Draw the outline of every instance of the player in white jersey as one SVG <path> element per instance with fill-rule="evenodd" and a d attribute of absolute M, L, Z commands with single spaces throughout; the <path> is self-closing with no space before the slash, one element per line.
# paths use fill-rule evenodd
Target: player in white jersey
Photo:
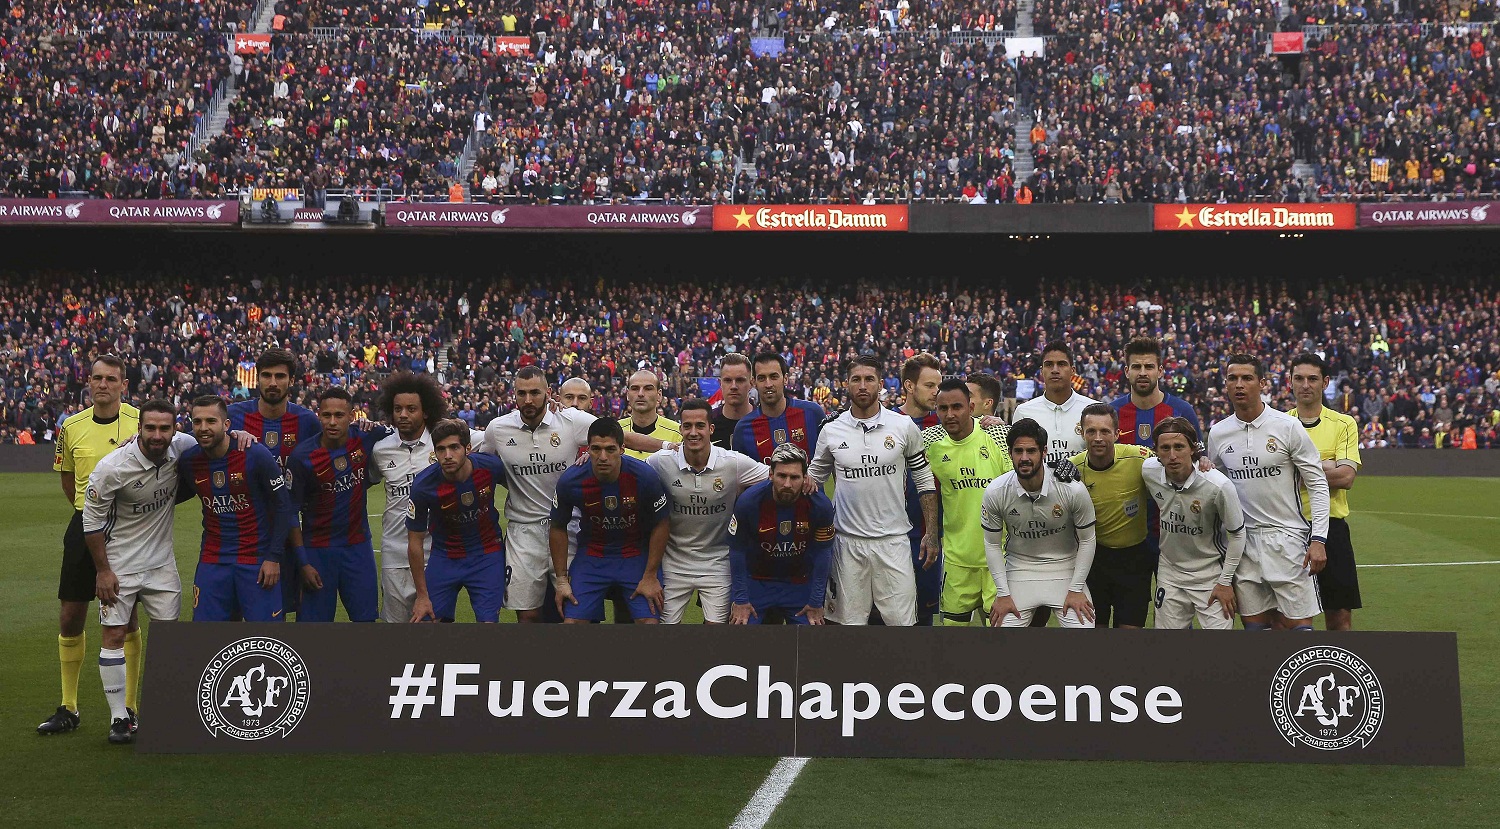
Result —
<path fill-rule="evenodd" d="M 409 621 L 416 592 L 409 565 L 406 524 L 412 483 L 418 474 L 437 461 L 429 426 L 447 417 L 447 407 L 440 387 L 431 375 L 397 372 L 383 384 L 377 407 L 389 416 L 396 432 L 374 444 L 373 453 L 376 470 L 386 489 L 386 501 L 382 517 L 381 544 L 381 618 L 390 624 Z M 483 433 L 473 431 L 470 438 L 476 447 L 483 439 Z M 430 554 L 431 536 L 424 539 L 424 550 Z"/>
<path fill-rule="evenodd" d="M 1042 374 L 1044 393 L 1017 406 L 1014 415 L 1014 420 L 1033 419 L 1049 434 L 1050 443 L 1046 452 L 1046 465 L 1054 468 L 1060 459 L 1070 458 L 1085 451 L 1087 447 L 1082 435 L 1081 422 L 1083 408 L 1097 401 L 1076 392 L 1073 385 L 1074 379 L 1073 357 L 1070 348 L 1061 341 L 1047 344 L 1042 353 Z"/>
<path fill-rule="evenodd" d="M 140 606 L 152 621 L 177 620 L 180 611 L 181 583 L 174 555 L 173 521 L 178 492 L 177 459 L 197 442 L 192 435 L 176 431 L 176 409 L 166 400 L 155 399 L 142 404 L 137 438 L 104 457 L 88 477 L 82 520 L 85 541 L 95 565 L 102 638 L 99 662 L 101 678 L 113 721 L 108 741 L 121 745 L 133 741 L 135 713 L 127 708 L 124 648 L 125 635 Z M 236 432 L 241 449 L 254 439 Z"/>
<path fill-rule="evenodd" d="M 1046 472 L 1044 461 L 1048 435 L 1045 429 L 1028 417 L 1013 423 L 1008 438 L 1013 469 L 986 486 L 980 517 L 985 534 L 986 558 L 998 592 L 991 610 L 992 627 L 1028 627 L 1038 606 L 1056 609 L 1061 628 L 1093 628 L 1095 615 L 1086 582 L 1096 551 L 1095 510 L 1086 488 L 1080 481 L 1060 482 Z"/>
<path fill-rule="evenodd" d="M 1202 629 L 1231 630 L 1236 606 L 1234 579 L 1245 545 L 1244 519 L 1235 485 L 1219 470 L 1199 471 L 1196 461 L 1197 429 L 1184 417 L 1170 417 L 1157 423 L 1151 436 L 1157 457 L 1146 460 L 1140 475 L 1159 512 L 1160 549 L 1155 600 L 1155 628 L 1160 629 L 1190 629 L 1195 616 Z"/>
<path fill-rule="evenodd" d="M 679 411 L 682 445 L 674 450 L 662 450 L 647 457 L 647 462 L 659 476 L 671 502 L 671 531 L 663 559 L 663 624 L 679 624 L 694 593 L 698 594 L 706 624 L 728 624 L 731 602 L 731 577 L 727 529 L 740 493 L 769 477 L 768 467 L 741 453 L 713 446 L 713 410 L 704 399 L 685 400 Z"/>
<path fill-rule="evenodd" d="M 850 625 L 867 625 L 872 607 L 879 609 L 883 622 L 894 627 L 916 624 L 916 588 L 909 534 L 912 526 L 906 510 L 906 475 L 910 472 L 918 493 L 928 532 L 919 543 L 925 568 L 935 566 L 941 553 L 937 535 L 940 531 L 937 491 L 918 428 L 909 416 L 883 408 L 880 402 L 880 363 L 871 357 L 855 357 L 851 362 L 847 379 L 850 408 L 820 429 L 815 456 L 809 468 L 809 491 L 822 487 L 831 474 L 836 477 L 834 499 L 836 540 L 831 584 L 834 590 L 832 623 Z"/>
<path fill-rule="evenodd" d="M 1287 628 L 1312 631 L 1311 622 L 1322 610 L 1314 576 L 1326 563 L 1325 543 L 1329 524 L 1330 494 L 1318 450 L 1297 418 L 1271 408 L 1261 399 L 1265 376 L 1259 359 L 1239 353 L 1227 359 L 1226 389 L 1235 413 L 1211 427 L 1208 442 L 1209 459 L 1236 485 L 1247 528 L 1247 545 L 1236 575 L 1236 599 L 1247 631 L 1272 629 L 1272 611 L 1279 611 Z M 1311 523 L 1303 516 L 1300 495 L 1305 486 L 1311 503 Z"/>
<path fill-rule="evenodd" d="M 517 612 L 518 622 L 539 622 L 552 567 L 549 542 L 550 514 L 559 478 L 577 459 L 587 445 L 587 432 L 595 417 L 576 408 L 550 409 L 545 373 L 531 365 L 517 371 L 513 385 L 517 409 L 490 422 L 483 441 L 483 451 L 500 457 L 506 465 L 508 487 L 505 504 L 508 577 L 505 607 Z M 664 448 L 661 440 L 626 431 L 625 446 L 633 450 L 653 452 Z"/>

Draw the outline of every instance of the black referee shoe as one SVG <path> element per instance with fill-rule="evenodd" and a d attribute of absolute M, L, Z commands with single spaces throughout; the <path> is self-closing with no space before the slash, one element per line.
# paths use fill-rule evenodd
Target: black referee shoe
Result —
<path fill-rule="evenodd" d="M 52 716 L 37 727 L 37 733 L 43 735 L 51 735 L 71 732 L 77 729 L 80 723 L 79 715 L 71 711 L 65 706 L 59 706 Z"/>
<path fill-rule="evenodd" d="M 136 713 L 133 709 L 127 708 L 128 720 L 130 728 L 130 732 L 133 734 L 138 731 L 138 717 Z"/>
<path fill-rule="evenodd" d="M 108 741 L 112 744 L 128 744 L 133 742 L 134 737 L 131 720 L 127 718 L 115 718 L 112 723 L 108 737 Z"/>

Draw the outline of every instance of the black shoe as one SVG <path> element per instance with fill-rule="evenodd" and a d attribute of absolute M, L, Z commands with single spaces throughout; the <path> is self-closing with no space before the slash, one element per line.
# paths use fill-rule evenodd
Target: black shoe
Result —
<path fill-rule="evenodd" d="M 128 719 L 130 727 L 130 732 L 133 734 L 138 731 L 138 717 L 136 713 L 133 709 L 127 708 Z"/>
<path fill-rule="evenodd" d="M 80 721 L 79 715 L 71 711 L 65 706 L 59 706 L 54 714 L 47 720 L 37 727 L 37 733 L 44 735 L 49 735 L 67 733 L 75 730 L 79 727 Z"/>
<path fill-rule="evenodd" d="M 108 737 L 110 744 L 128 744 L 133 742 L 134 738 L 131 718 L 115 718 L 112 723 Z"/>

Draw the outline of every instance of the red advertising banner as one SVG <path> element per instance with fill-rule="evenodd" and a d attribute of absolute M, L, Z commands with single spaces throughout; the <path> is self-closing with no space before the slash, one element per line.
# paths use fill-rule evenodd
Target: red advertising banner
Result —
<path fill-rule="evenodd" d="M 235 200 L 130 200 L 91 199 L 74 201 L 59 199 L 0 199 L 0 225 L 138 224 L 176 225 L 181 224 L 234 225 L 239 222 L 239 203 Z"/>
<path fill-rule="evenodd" d="M 497 54 L 509 56 L 528 56 L 532 54 L 530 37 L 521 36 L 500 36 L 494 38 L 494 48 Z"/>
<path fill-rule="evenodd" d="M 1359 206 L 1359 225 L 1361 229 L 1415 228 L 1500 228 L 1500 203 L 1484 202 L 1432 202 L 1428 203 L 1387 204 L 1368 204 Z"/>
<path fill-rule="evenodd" d="M 707 206 L 573 205 L 546 206 L 526 205 L 505 206 L 475 203 L 460 204 L 444 203 L 391 203 L 384 206 L 385 226 L 393 228 L 470 228 L 499 230 L 522 229 L 593 230 L 653 230 L 706 231 L 711 228 Z"/>
<path fill-rule="evenodd" d="M 1301 54 L 1305 52 L 1305 36 L 1301 31 L 1296 32 L 1273 32 L 1271 43 L 1271 51 L 1273 55 L 1294 54 Z"/>
<path fill-rule="evenodd" d="M 1356 206 L 1352 204 L 1156 204 L 1154 208 L 1154 229 L 1158 231 L 1207 231 L 1278 230 L 1301 231 L 1350 230 L 1356 227 Z"/>
<path fill-rule="evenodd" d="M 904 205 L 808 205 L 786 206 L 750 205 L 719 205 L 714 207 L 713 226 L 714 231 L 869 231 L 906 232 L 909 228 L 908 207 Z"/>
<path fill-rule="evenodd" d="M 271 34 L 237 33 L 234 37 L 234 47 L 235 53 L 240 55 L 269 53 L 271 49 Z"/>

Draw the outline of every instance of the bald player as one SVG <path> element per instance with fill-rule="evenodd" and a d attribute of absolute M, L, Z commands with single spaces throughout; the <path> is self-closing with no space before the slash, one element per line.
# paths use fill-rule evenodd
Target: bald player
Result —
<path fill-rule="evenodd" d="M 581 377 L 575 377 L 567 380 L 559 387 L 558 394 L 560 404 L 566 408 L 571 408 L 591 414 L 593 410 L 593 392 L 589 383 Z"/>
<path fill-rule="evenodd" d="M 626 432 L 654 438 L 663 442 L 681 443 L 680 424 L 659 415 L 662 399 L 660 376 L 653 370 L 643 369 L 635 372 L 628 378 L 626 395 L 629 416 L 620 420 L 621 427 Z M 626 454 L 644 461 L 652 453 L 626 448 Z"/>

